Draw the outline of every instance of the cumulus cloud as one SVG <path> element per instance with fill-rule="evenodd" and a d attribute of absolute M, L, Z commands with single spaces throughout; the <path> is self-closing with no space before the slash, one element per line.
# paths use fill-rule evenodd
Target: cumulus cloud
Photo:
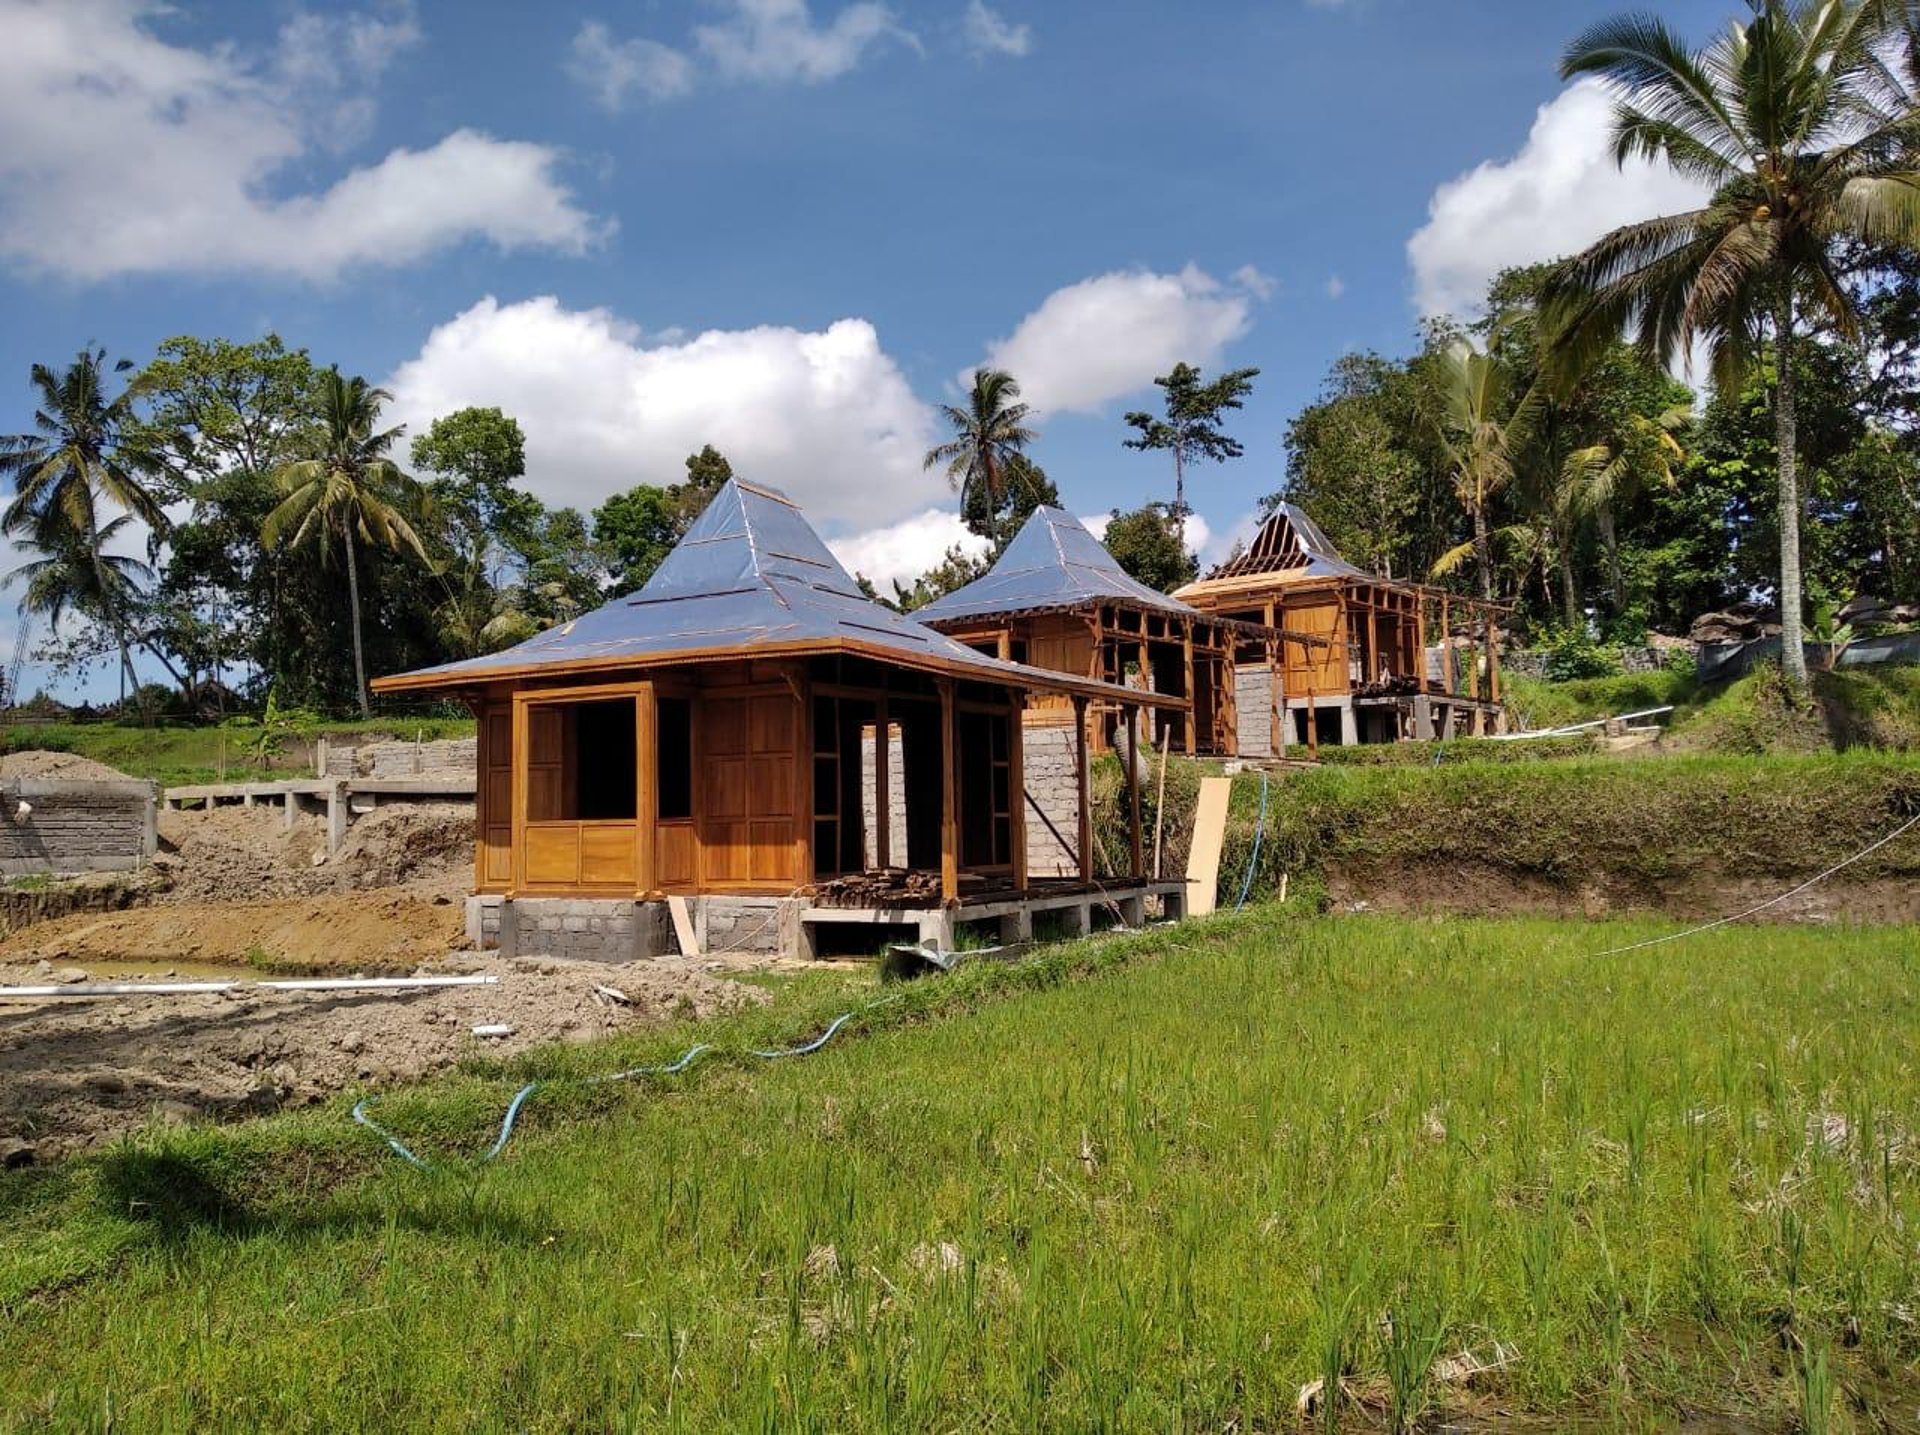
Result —
<path fill-rule="evenodd" d="M 829 541 L 829 546 L 847 570 L 868 577 L 883 594 L 896 579 L 905 586 L 940 562 L 956 544 L 971 556 L 983 556 L 990 548 L 988 541 L 969 531 L 956 512 L 931 508 L 893 524 Z"/>
<path fill-rule="evenodd" d="M 1025 23 L 1012 23 L 982 0 L 968 0 L 962 21 L 963 36 L 969 50 L 978 57 L 998 55 L 1021 57 L 1030 53 L 1033 44 L 1031 26 Z"/>
<path fill-rule="evenodd" d="M 1706 196 L 1702 187 L 1662 166 L 1636 161 L 1619 168 L 1612 157 L 1609 133 L 1612 101 L 1598 81 L 1582 80 L 1540 109 L 1524 146 L 1512 159 L 1487 162 L 1439 187 L 1431 199 L 1429 221 L 1408 242 L 1416 302 L 1423 314 L 1474 315 L 1483 307 L 1488 284 L 1502 269 L 1571 255 L 1619 225 L 1697 207 Z"/>
<path fill-rule="evenodd" d="M 695 41 L 722 76 L 731 79 L 817 83 L 835 79 L 856 67 L 877 42 L 892 37 L 917 48 L 916 38 L 900 26 L 888 6 L 868 0 L 848 5 L 825 24 L 814 21 L 807 0 L 724 0 L 731 13 L 722 22 L 695 27 Z"/>
<path fill-rule="evenodd" d="M 644 36 L 617 40 L 605 24 L 595 20 L 583 23 L 572 42 L 565 72 L 605 111 L 617 114 L 634 95 L 655 102 L 687 94 L 693 88 L 693 63 L 684 53 Z"/>
<path fill-rule="evenodd" d="M 1010 336 L 990 344 L 985 364 L 1011 372 L 1021 385 L 1023 398 L 1038 411 L 1096 411 L 1111 400 L 1137 392 L 1181 359 L 1205 366 L 1217 363 L 1226 346 L 1246 333 L 1261 289 L 1240 276 L 1224 284 L 1190 264 L 1176 275 L 1140 270 L 1111 272 L 1056 290 L 1018 324 Z"/>
<path fill-rule="evenodd" d="M 605 309 L 569 310 L 549 296 L 504 305 L 490 296 L 433 330 L 417 356 L 402 363 L 388 382 L 395 395 L 393 414 L 416 433 L 437 416 L 468 405 L 498 406 L 517 417 L 527 434 L 529 484 L 546 502 L 588 509 L 636 483 L 677 481 L 687 455 L 711 442 L 726 454 L 739 476 L 782 488 L 826 528 L 870 529 L 937 503 L 945 487 L 920 465 L 933 434 L 932 411 L 918 399 L 868 321 L 848 317 L 817 333 L 776 326 L 654 337 Z"/>
<path fill-rule="evenodd" d="M 336 147 L 371 121 L 367 86 L 419 35 L 406 6 L 354 15 L 295 13 L 272 53 L 249 57 L 228 44 L 201 50 L 164 42 L 148 26 L 163 8 L 153 0 L 0 0 L 0 257 L 27 268 L 90 281 L 128 273 L 248 271 L 324 280 L 353 265 L 405 263 L 455 243 L 481 238 L 503 249 L 535 247 L 578 253 L 604 233 L 558 178 L 559 152 L 462 128 L 425 149 L 399 149 L 319 190 L 287 193 L 272 186 L 295 162 Z M 309 44 L 329 47 L 325 57 L 308 54 Z"/>
<path fill-rule="evenodd" d="M 1325 287 L 1326 296 L 1331 300 L 1337 301 L 1344 297 L 1348 287 L 1342 276 L 1335 274 L 1328 277 Z"/>

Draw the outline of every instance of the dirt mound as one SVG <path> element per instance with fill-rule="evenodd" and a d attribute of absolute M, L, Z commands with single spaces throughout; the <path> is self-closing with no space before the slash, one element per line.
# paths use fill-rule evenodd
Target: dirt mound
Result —
<path fill-rule="evenodd" d="M 161 835 L 169 850 L 159 863 L 173 880 L 167 900 L 178 903 L 265 899 L 400 887 L 416 894 L 452 898 L 470 891 L 472 879 L 473 808 L 469 804 L 387 804 L 356 820 L 339 852 L 328 855 L 325 818 L 298 813 L 289 829 L 280 807 L 230 807 L 162 813 Z"/>
<path fill-rule="evenodd" d="M 76 754 L 41 750 L 28 750 L 0 755 L 0 779 L 57 779 L 83 781 L 131 781 L 127 774 L 101 763 Z"/>
<path fill-rule="evenodd" d="M 462 908 L 449 900 L 385 891 L 352 895 L 332 894 L 264 902 L 167 902 L 115 912 L 79 914 L 25 927 L 0 941 L 0 962 L 48 961 L 59 964 L 119 963 L 249 965 L 283 971 L 331 970 L 400 971 L 466 946 Z"/>
<path fill-rule="evenodd" d="M 317 1100 L 338 1089 L 403 1081 L 452 1067 L 467 1055 L 507 1053 L 554 1041 L 583 1041 L 690 1012 L 705 1014 L 766 1000 L 766 992 L 712 975 L 682 958 L 624 965 L 463 959 L 421 973 L 485 972 L 499 977 L 498 985 L 403 992 L 264 993 L 0 1003 L 0 1140 L 27 1142 L 35 1159 L 50 1158 L 137 1128 L 149 1120 L 245 1116 Z M 46 982 L 36 966 L 0 966 L 0 982 Z M 512 1026 L 505 1039 L 479 1039 L 472 1027 L 495 1022 Z M 618 989 L 625 1002 L 595 992 L 598 985 Z"/>

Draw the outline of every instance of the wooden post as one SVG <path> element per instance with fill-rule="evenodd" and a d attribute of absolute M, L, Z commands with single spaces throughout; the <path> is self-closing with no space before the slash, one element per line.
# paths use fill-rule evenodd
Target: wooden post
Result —
<path fill-rule="evenodd" d="M 1450 601 L 1444 591 L 1440 599 L 1440 616 L 1442 659 L 1442 690 L 1450 696 L 1456 695 L 1456 677 L 1453 646 L 1451 642 Z"/>
<path fill-rule="evenodd" d="M 1072 698 L 1075 720 L 1074 741 L 1077 787 L 1077 855 L 1080 879 L 1083 884 L 1091 884 L 1094 878 L 1087 733 L 1088 701 L 1083 695 Z"/>
<path fill-rule="evenodd" d="M 957 905 L 959 890 L 958 754 L 954 680 L 940 677 L 937 682 L 941 711 L 942 757 L 941 865 L 943 905 Z"/>
<path fill-rule="evenodd" d="M 1424 695 L 1428 690 L 1426 647 L 1426 599 L 1422 591 L 1415 596 L 1415 639 L 1417 692 Z"/>
<path fill-rule="evenodd" d="M 1183 653 L 1188 714 L 1185 725 L 1185 752 L 1190 758 L 1197 753 L 1197 737 L 1196 730 L 1200 716 L 1195 685 L 1195 667 L 1192 628 L 1191 620 L 1183 620 Z"/>
<path fill-rule="evenodd" d="M 512 762 L 511 779 L 513 795 L 511 830 L 511 861 L 507 897 L 516 897 L 524 884 L 525 862 L 525 828 L 529 797 L 528 753 L 529 733 L 529 704 L 515 693 L 512 705 Z M 334 804 L 330 803 L 329 816 L 331 820 Z"/>
<path fill-rule="evenodd" d="M 1156 881 L 1160 879 L 1162 871 L 1162 841 L 1164 821 L 1164 802 L 1167 768 L 1170 744 L 1167 738 L 1162 738 L 1156 796 L 1156 812 L 1153 839 L 1153 852 L 1152 873 Z"/>
<path fill-rule="evenodd" d="M 1489 609 L 1487 621 L 1487 657 L 1489 680 L 1489 700 L 1496 703 L 1500 701 L 1499 663 L 1498 652 L 1498 632 L 1496 610 Z"/>
<path fill-rule="evenodd" d="M 1130 791 L 1129 818 L 1130 876 L 1136 883 L 1144 878 L 1143 821 L 1141 796 L 1142 780 L 1138 758 L 1140 715 L 1140 708 L 1135 704 L 1122 709 L 1126 725 L 1127 749 L 1126 757 Z"/>
<path fill-rule="evenodd" d="M 1011 639 L 1010 628 L 1002 627 L 997 636 L 997 655 L 1001 661 L 1011 661 Z"/>
<path fill-rule="evenodd" d="M 891 867 L 890 726 L 887 699 L 884 691 L 876 698 L 875 713 L 875 823 L 875 866 L 883 871 Z"/>
<path fill-rule="evenodd" d="M 1009 837 L 1013 887 L 1023 895 L 1028 888 L 1027 806 L 1024 778 L 1024 710 L 1028 694 L 1023 690 L 1014 692 L 1008 717 L 1009 737 L 1008 765 L 1009 801 Z"/>
<path fill-rule="evenodd" d="M 645 683 L 635 698 L 636 717 L 635 734 L 637 760 L 636 769 L 636 895 L 643 897 L 658 890 L 656 843 L 658 816 L 658 784 L 657 696 L 653 683 Z"/>

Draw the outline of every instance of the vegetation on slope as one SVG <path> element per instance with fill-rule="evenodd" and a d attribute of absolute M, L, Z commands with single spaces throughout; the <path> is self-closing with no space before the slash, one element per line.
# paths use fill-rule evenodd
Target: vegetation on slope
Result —
<path fill-rule="evenodd" d="M 1846 1404 L 1869 1427 L 1913 1406 L 1919 1268 L 1908 1255 L 1920 1194 L 1906 1115 L 1920 1105 L 1920 1077 L 1905 1056 L 1916 978 L 1913 944 L 1888 930 L 1722 932 L 1673 948 L 1595 959 L 1645 928 L 1389 921 L 1296 922 L 1262 912 L 924 983 L 864 1020 L 875 1029 L 804 1061 L 714 1066 L 587 1101 L 541 1094 L 506 1157 L 477 1177 L 414 1173 L 333 1109 L 226 1132 L 162 1131 L 32 1184 L 7 1176 L 0 1423 L 190 1428 L 525 1428 L 1290 1428 L 1300 1388 L 1331 1370 L 1371 1409 L 1338 1408 L 1346 1429 L 1439 1405 L 1642 1426 L 1708 1415 L 1817 1429 Z M 466 1079 L 393 1100 L 382 1113 L 411 1138 L 480 1144 L 513 1081 Z M 1434 1359 L 1465 1350 L 1512 1360 L 1472 1389 L 1435 1380 Z M 672 1053 L 691 1038 L 674 1032 L 632 1050 L 556 1053 L 568 1066 Z M 815 990 L 755 1023 L 816 1018 L 845 999 Z"/>

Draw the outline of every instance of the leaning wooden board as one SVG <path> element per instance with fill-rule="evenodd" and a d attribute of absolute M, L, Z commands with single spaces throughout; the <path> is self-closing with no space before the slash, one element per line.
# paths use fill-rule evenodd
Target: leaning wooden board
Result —
<path fill-rule="evenodd" d="M 1218 883 L 1226 820 L 1232 783 L 1229 778 L 1204 778 L 1201 782 L 1187 869 L 1187 911 L 1189 915 L 1205 915 L 1215 910 Z"/>

